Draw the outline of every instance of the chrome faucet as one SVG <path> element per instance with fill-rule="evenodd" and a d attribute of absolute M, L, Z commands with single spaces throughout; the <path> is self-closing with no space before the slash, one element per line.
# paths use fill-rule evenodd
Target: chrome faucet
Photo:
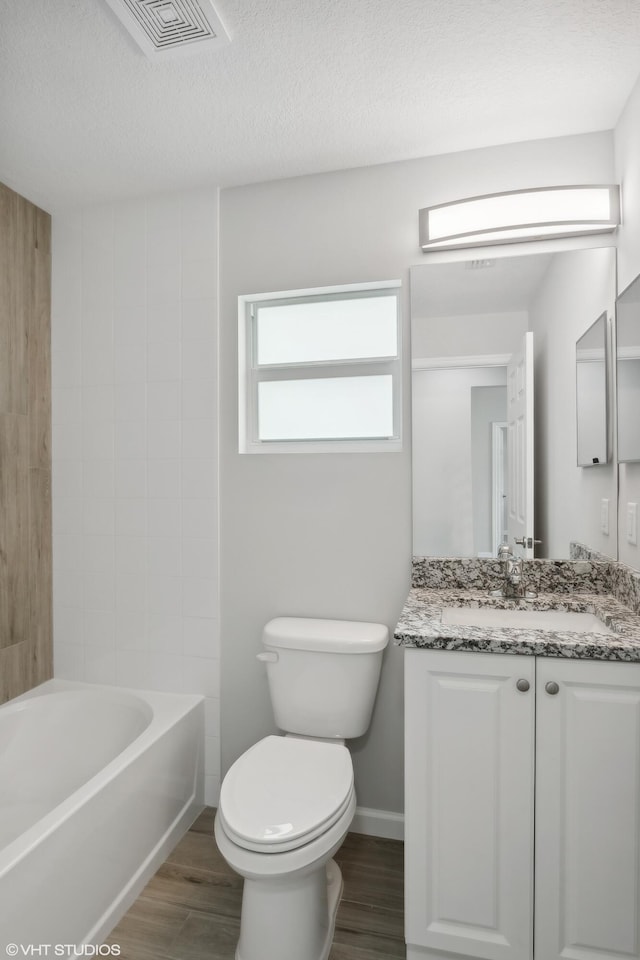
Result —
<path fill-rule="evenodd" d="M 512 599 L 523 597 L 526 595 L 524 579 L 524 564 L 522 558 L 514 556 L 511 546 L 508 543 L 504 542 L 500 544 L 497 555 L 502 564 L 503 581 L 501 589 L 494 593 L 505 598 Z"/>

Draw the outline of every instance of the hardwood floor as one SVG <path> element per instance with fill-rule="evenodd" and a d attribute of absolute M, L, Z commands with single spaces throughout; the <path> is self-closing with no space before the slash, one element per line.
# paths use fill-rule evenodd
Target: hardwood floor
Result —
<path fill-rule="evenodd" d="M 213 834 L 214 811 L 207 808 L 180 842 L 106 941 L 110 945 L 118 944 L 122 960 L 233 960 L 239 932 L 242 881 L 226 864 L 217 849 Z M 338 913 L 334 942 L 329 960 L 398 960 L 405 957 L 403 926 L 403 846 L 402 842 L 349 833 L 336 858 L 343 873 L 344 891 Z"/>

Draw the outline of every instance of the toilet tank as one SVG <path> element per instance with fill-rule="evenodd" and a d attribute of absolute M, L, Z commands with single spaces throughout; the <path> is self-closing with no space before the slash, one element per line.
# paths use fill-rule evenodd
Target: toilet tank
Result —
<path fill-rule="evenodd" d="M 282 617 L 266 623 L 262 637 L 265 653 L 258 657 L 266 662 L 269 687 L 276 725 L 283 731 L 300 735 L 331 739 L 348 739 L 362 736 L 369 726 L 377 689 L 383 653 L 388 641 L 388 628 L 382 624 L 350 621 Z"/>

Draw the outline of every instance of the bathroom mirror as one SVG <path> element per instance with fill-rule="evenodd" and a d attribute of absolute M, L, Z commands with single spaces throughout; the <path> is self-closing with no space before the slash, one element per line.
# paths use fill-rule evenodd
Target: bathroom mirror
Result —
<path fill-rule="evenodd" d="M 607 464 L 609 458 L 608 451 L 608 380 L 607 345 L 608 337 L 607 316 L 604 312 L 598 318 L 576 342 L 576 417 L 577 439 L 577 464 L 582 467 Z"/>
<path fill-rule="evenodd" d="M 568 558 L 572 541 L 615 559 L 617 555 L 617 471 L 610 461 L 597 470 L 581 470 L 577 465 L 575 366 L 577 341 L 585 329 L 585 317 L 612 314 L 615 298 L 615 248 L 603 247 L 562 252 L 419 264 L 410 270 L 412 361 L 413 503 L 414 554 L 421 556 L 495 556 L 496 544 L 505 534 L 509 480 L 506 400 L 508 363 L 520 349 L 526 332 L 533 333 L 534 371 L 534 476 L 529 480 L 534 490 L 534 537 L 542 541 L 534 556 Z"/>
<path fill-rule="evenodd" d="M 619 462 L 629 462 L 640 461 L 640 276 L 629 285 L 616 301 L 616 362 L 617 384 L 617 428 L 618 458 Z"/>

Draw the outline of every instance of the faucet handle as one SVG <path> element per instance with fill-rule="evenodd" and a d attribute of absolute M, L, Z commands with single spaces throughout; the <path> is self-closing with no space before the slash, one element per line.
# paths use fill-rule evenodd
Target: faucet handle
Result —
<path fill-rule="evenodd" d="M 539 545 L 543 541 L 529 537 L 523 537 L 521 538 L 514 538 L 514 542 L 518 545 L 531 549 L 535 545 Z"/>
<path fill-rule="evenodd" d="M 513 552 L 511 546 L 508 542 L 503 542 L 498 546 L 497 557 L 500 560 L 505 560 L 513 556 Z"/>

